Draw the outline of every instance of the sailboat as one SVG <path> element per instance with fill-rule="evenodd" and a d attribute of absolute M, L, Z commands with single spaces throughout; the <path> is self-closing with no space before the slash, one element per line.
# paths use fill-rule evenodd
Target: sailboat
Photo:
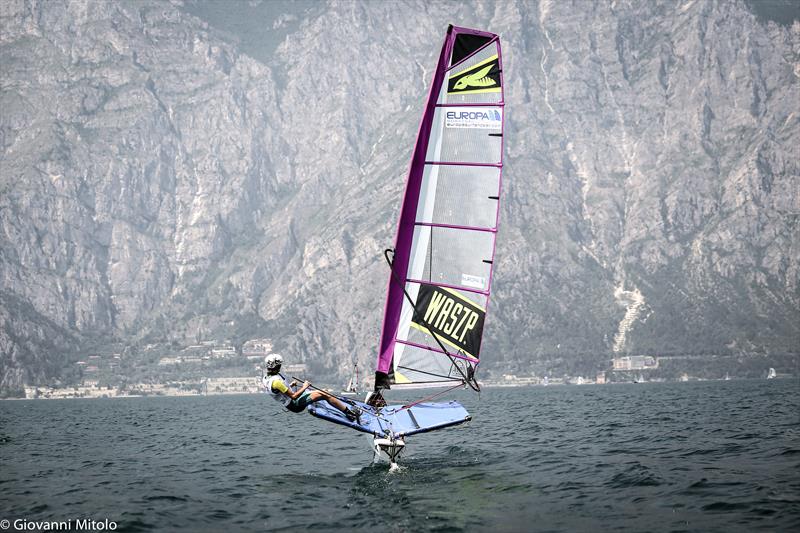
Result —
<path fill-rule="evenodd" d="M 363 410 L 359 421 L 350 421 L 324 401 L 309 407 L 310 414 L 372 435 L 375 454 L 395 464 L 409 436 L 462 424 L 472 417 L 458 401 L 431 402 L 457 389 L 481 390 L 476 378 L 494 268 L 503 161 L 504 102 L 502 60 L 499 36 L 489 32 L 452 26 L 448 28 L 422 116 L 408 173 L 394 246 L 383 253 L 390 270 L 375 376 L 375 388 L 363 402 L 345 399 Z M 394 389 L 442 389 L 405 404 L 390 404 L 385 397 Z"/>
<path fill-rule="evenodd" d="M 777 375 L 777 374 L 774 368 L 770 367 L 768 372 L 767 379 L 775 379 Z"/>
<path fill-rule="evenodd" d="M 354 362 L 354 371 L 346 387 L 341 394 L 345 396 L 354 396 L 358 394 L 358 364 Z"/>

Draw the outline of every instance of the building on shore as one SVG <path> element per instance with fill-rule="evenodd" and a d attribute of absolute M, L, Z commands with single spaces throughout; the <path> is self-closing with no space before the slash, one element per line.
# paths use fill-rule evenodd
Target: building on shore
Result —
<path fill-rule="evenodd" d="M 637 355 L 639 356 L 626 356 L 613 359 L 613 371 L 619 371 L 644 370 L 654 369 L 658 368 L 658 358 L 650 356 Z"/>
<path fill-rule="evenodd" d="M 242 350 L 243 355 L 248 356 L 265 356 L 271 353 L 273 347 L 270 339 L 251 339 L 243 343 Z"/>
<path fill-rule="evenodd" d="M 258 378 L 249 376 L 247 377 L 214 378 L 209 378 L 205 383 L 205 390 L 207 394 L 229 394 L 256 393 L 260 392 Z"/>
<path fill-rule="evenodd" d="M 232 346 L 225 345 L 221 346 L 216 346 L 211 349 L 211 356 L 214 358 L 227 358 L 236 357 L 237 353 L 235 349 Z"/>

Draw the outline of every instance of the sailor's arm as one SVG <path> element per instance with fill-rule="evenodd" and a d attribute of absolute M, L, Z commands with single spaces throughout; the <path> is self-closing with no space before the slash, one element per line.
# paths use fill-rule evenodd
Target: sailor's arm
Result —
<path fill-rule="evenodd" d="M 291 396 L 293 400 L 298 398 L 308 389 L 310 385 L 310 381 L 305 381 L 301 387 L 297 390 L 292 393 L 290 389 L 290 395 Z"/>
<path fill-rule="evenodd" d="M 285 385 L 282 381 L 277 380 L 273 382 L 272 387 L 273 391 L 285 394 L 294 400 L 300 397 L 310 385 L 309 381 L 305 381 L 302 387 L 295 391 Z M 293 380 L 292 385 L 296 384 Z"/>

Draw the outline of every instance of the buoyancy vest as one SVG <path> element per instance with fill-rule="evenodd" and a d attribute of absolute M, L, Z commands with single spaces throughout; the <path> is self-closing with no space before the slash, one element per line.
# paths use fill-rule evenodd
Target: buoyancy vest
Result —
<path fill-rule="evenodd" d="M 274 391 L 272 386 L 275 381 L 282 381 L 286 388 L 291 390 L 284 377 L 280 374 L 275 375 L 265 375 L 262 379 L 264 386 L 273 399 L 282 403 L 285 407 L 292 401 L 291 397 L 283 393 Z"/>

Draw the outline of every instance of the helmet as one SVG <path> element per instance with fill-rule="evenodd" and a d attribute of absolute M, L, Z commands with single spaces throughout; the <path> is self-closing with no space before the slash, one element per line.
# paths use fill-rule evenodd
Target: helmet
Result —
<path fill-rule="evenodd" d="M 278 354 L 271 354 L 265 358 L 265 365 L 267 369 L 272 370 L 276 369 L 281 367 L 283 360 L 282 356 Z"/>

